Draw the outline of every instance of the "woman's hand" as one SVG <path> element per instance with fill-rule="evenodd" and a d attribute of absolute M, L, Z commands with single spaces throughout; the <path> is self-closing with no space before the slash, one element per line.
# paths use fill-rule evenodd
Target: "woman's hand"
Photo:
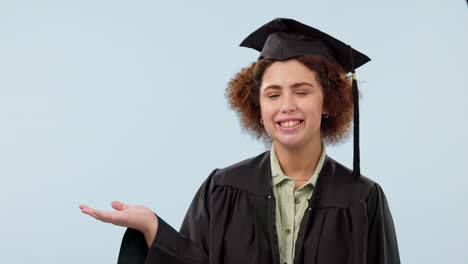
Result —
<path fill-rule="evenodd" d="M 113 201 L 111 206 L 118 211 L 110 211 L 106 212 L 97 210 L 85 205 L 80 205 L 81 212 L 89 215 L 103 222 L 110 223 L 115 225 L 127 227 L 135 229 L 143 233 L 148 246 L 150 247 L 157 233 L 158 223 L 156 215 L 149 209 L 143 206 L 137 206 L 127 205 L 117 201 Z"/>

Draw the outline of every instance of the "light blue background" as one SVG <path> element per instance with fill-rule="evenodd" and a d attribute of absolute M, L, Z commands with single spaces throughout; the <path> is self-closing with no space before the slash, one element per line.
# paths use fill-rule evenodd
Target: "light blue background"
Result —
<path fill-rule="evenodd" d="M 266 149 L 262 144 L 241 131 L 236 114 L 228 109 L 224 95 L 226 84 L 241 69 L 257 59 L 258 52 L 237 46 L 246 35 L 275 17 L 290 17 L 328 32 L 370 56 L 372 61 L 357 70 L 361 93 L 361 165 L 363 173 L 381 184 L 387 196 L 394 219 L 403 263 L 468 263 L 467 154 L 467 115 L 468 9 L 465 1 L 370 1 L 233 1 L 229 3 L 192 1 L 197 3 L 142 1 L 1 1 L 0 9 L 0 263 L 115 263 L 124 229 L 97 221 L 80 212 L 78 204 L 85 203 L 103 210 L 111 210 L 110 201 L 116 200 L 150 207 L 178 229 L 196 190 L 211 171 L 255 155 Z M 328 148 L 329 155 L 352 168 L 352 139 L 344 144 Z"/>

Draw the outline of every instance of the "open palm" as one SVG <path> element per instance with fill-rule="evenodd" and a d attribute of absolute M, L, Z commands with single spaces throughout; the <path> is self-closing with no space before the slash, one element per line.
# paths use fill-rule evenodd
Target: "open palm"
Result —
<path fill-rule="evenodd" d="M 111 223 L 115 225 L 127 227 L 135 229 L 140 231 L 145 234 L 151 233 L 155 233 L 157 229 L 157 218 L 155 214 L 149 209 L 143 206 L 127 205 L 117 201 L 112 201 L 111 206 L 117 211 L 102 211 L 94 209 L 86 205 L 80 205 L 81 212 L 90 215 L 96 219 L 107 223 Z"/>

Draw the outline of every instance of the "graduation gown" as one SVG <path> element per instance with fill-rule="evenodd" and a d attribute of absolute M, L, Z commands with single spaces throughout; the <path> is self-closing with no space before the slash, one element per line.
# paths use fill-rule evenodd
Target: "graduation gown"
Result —
<path fill-rule="evenodd" d="M 275 222 L 275 198 L 273 194 L 271 182 L 270 152 L 266 151 L 257 156 L 222 169 L 215 169 L 207 178 L 196 193 L 183 221 L 179 233 L 158 215 L 159 226 L 154 240 L 149 250 L 142 232 L 128 228 L 124 234 L 118 258 L 118 264 L 160 264 L 164 263 L 185 264 L 191 263 L 210 264 L 280 264 L 278 241 Z M 313 193 L 301 222 L 295 248 L 294 264 L 366 264 L 389 264 L 400 263 L 398 246 L 393 220 L 383 191 L 379 184 L 364 176 L 357 179 L 352 178 L 352 171 L 331 158 L 326 156 Z"/>

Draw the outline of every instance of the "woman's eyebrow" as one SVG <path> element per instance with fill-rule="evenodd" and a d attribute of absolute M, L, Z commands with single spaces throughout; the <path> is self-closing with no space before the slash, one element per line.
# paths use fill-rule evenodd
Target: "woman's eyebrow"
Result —
<path fill-rule="evenodd" d="M 311 87 L 315 87 L 313 85 L 307 82 L 298 82 L 300 83 L 295 83 L 290 86 L 292 89 L 297 88 L 304 85 L 307 85 Z M 270 86 L 266 86 L 263 90 L 272 89 L 277 89 L 275 90 L 281 89 L 281 86 L 277 85 L 268 85 Z"/>

